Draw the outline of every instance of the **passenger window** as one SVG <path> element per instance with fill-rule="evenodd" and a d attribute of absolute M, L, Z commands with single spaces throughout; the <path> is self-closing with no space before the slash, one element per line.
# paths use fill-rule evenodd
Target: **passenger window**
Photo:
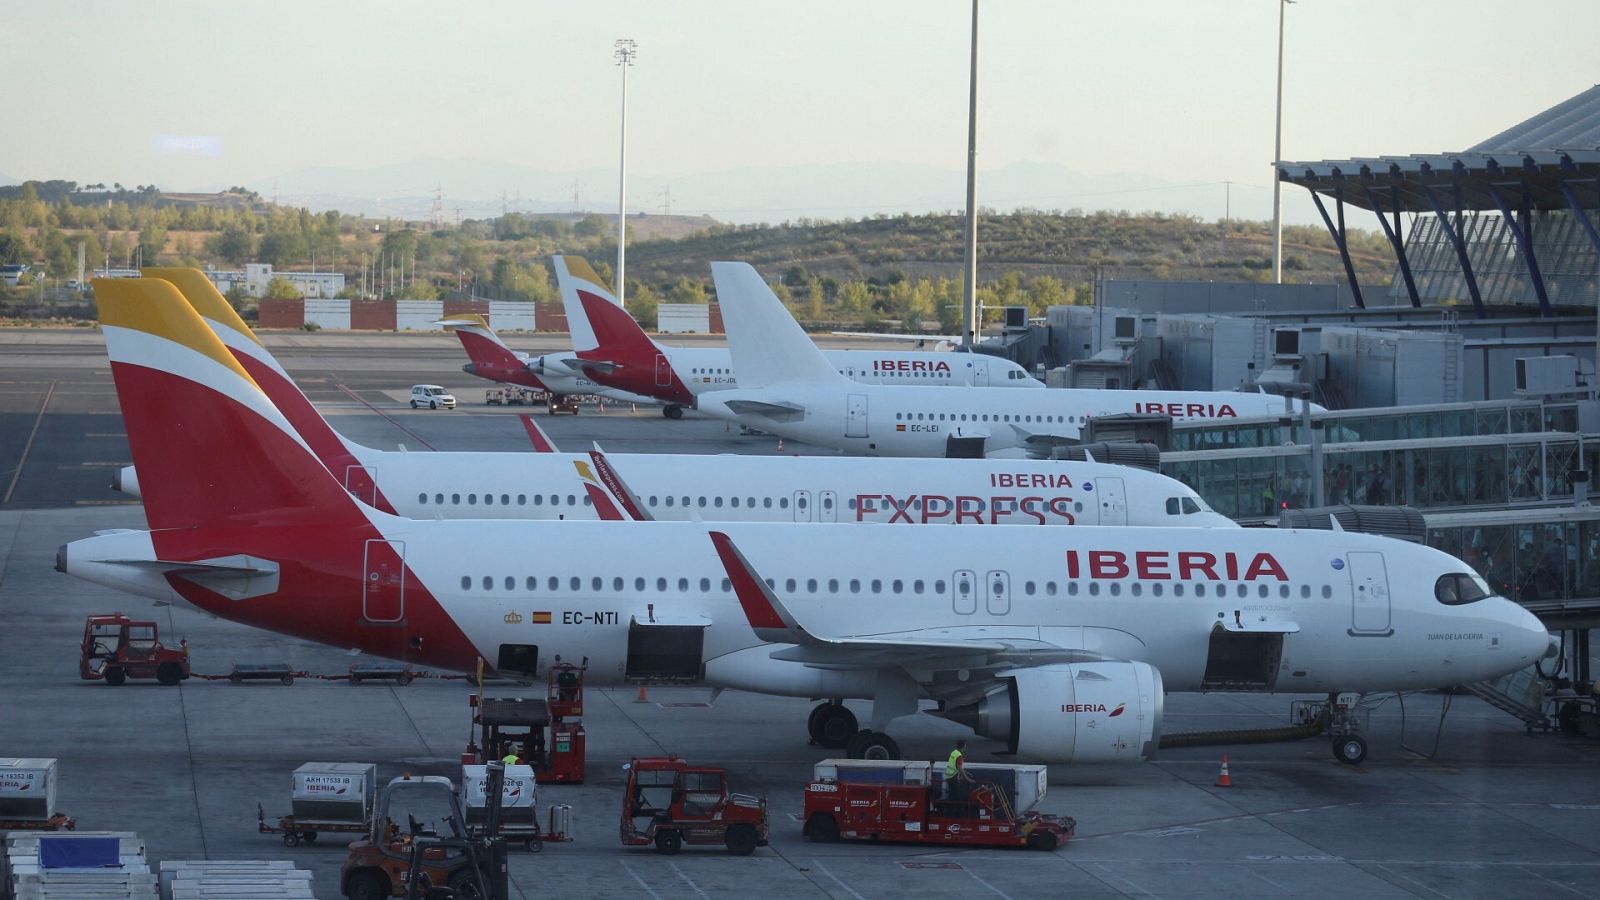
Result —
<path fill-rule="evenodd" d="M 461 581 L 461 586 L 463 590 L 471 590 L 471 576 L 462 576 Z"/>
<path fill-rule="evenodd" d="M 736 508 L 740 507 L 740 498 L 736 496 L 733 496 L 730 501 L 731 507 Z"/>
<path fill-rule="evenodd" d="M 721 508 L 723 505 L 723 498 L 720 496 L 713 498 L 714 500 L 713 504 L 715 508 Z"/>
<path fill-rule="evenodd" d="M 543 495 L 537 495 L 537 494 L 533 496 L 533 504 L 537 506 L 543 506 Z"/>
<path fill-rule="evenodd" d="M 779 497 L 779 507 L 786 509 L 788 506 L 788 497 Z"/>
<path fill-rule="evenodd" d="M 1327 599 L 1332 597 L 1332 586 L 1324 584 L 1321 589 L 1321 593 L 1323 598 Z"/>
<path fill-rule="evenodd" d="M 613 593 L 621 593 L 624 589 L 625 582 L 622 577 L 613 577 L 612 589 Z"/>
<path fill-rule="evenodd" d="M 699 590 L 703 593 L 710 593 L 710 579 L 703 577 L 699 581 Z"/>
<path fill-rule="evenodd" d="M 596 593 L 603 591 L 603 578 L 596 576 L 591 578 L 591 590 Z"/>
<path fill-rule="evenodd" d="M 1044 582 L 1044 591 L 1047 596 L 1055 596 L 1057 592 L 1057 588 L 1056 583 L 1052 581 Z"/>
<path fill-rule="evenodd" d="M 547 580 L 547 587 L 549 591 L 554 592 L 559 591 L 559 579 L 555 576 L 549 576 Z"/>
<path fill-rule="evenodd" d="M 1035 595 L 1036 586 L 1033 581 L 1026 581 L 1024 584 L 1024 593 L 1029 596 Z"/>
<path fill-rule="evenodd" d="M 418 500 L 419 504 L 426 505 L 428 500 L 426 493 L 420 493 Z"/>
<path fill-rule="evenodd" d="M 1090 582 L 1088 588 L 1088 593 L 1092 596 L 1098 596 L 1100 592 L 1098 582 Z"/>
<path fill-rule="evenodd" d="M 721 589 L 725 594 L 731 590 L 731 581 L 727 578 L 721 578 Z"/>
<path fill-rule="evenodd" d="M 444 502 L 444 495 L 441 493 L 439 493 L 434 495 L 434 503 L 442 505 Z"/>
<path fill-rule="evenodd" d="M 1205 584 L 1201 583 L 1195 585 L 1194 594 L 1197 597 L 1202 597 L 1206 596 L 1206 589 Z"/>
<path fill-rule="evenodd" d="M 1290 587 L 1286 584 L 1280 584 L 1279 589 L 1280 597 L 1286 599 L 1290 596 Z"/>
<path fill-rule="evenodd" d="M 452 505 L 459 505 L 461 501 L 460 495 L 457 493 L 453 493 L 451 496 L 451 501 Z"/>
<path fill-rule="evenodd" d="M 501 494 L 500 501 L 502 505 L 510 505 L 510 498 L 508 494 Z"/>
<path fill-rule="evenodd" d="M 665 504 L 668 508 L 675 506 L 674 502 L 675 498 L 669 495 L 665 499 Z M 653 502 L 652 500 L 652 505 L 654 505 Z"/>
<path fill-rule="evenodd" d="M 525 580 L 525 590 L 531 592 L 535 591 L 537 588 L 537 578 L 529 575 Z"/>
<path fill-rule="evenodd" d="M 642 577 L 635 577 L 634 587 L 635 591 L 641 593 L 645 591 L 646 587 L 646 580 Z"/>
<path fill-rule="evenodd" d="M 1111 596 L 1119 596 L 1121 592 L 1121 585 L 1117 582 L 1112 582 L 1109 586 L 1109 592 Z"/>
<path fill-rule="evenodd" d="M 1076 596 L 1079 592 L 1079 585 L 1077 581 L 1067 582 L 1067 592 L 1069 596 Z"/>
<path fill-rule="evenodd" d="M 828 592 L 834 594 L 838 593 L 839 589 L 839 581 L 836 579 L 829 579 L 828 584 Z"/>
<path fill-rule="evenodd" d="M 1258 596 L 1265 598 L 1269 596 L 1270 590 L 1269 586 L 1264 583 L 1258 586 Z"/>
<path fill-rule="evenodd" d="M 903 581 L 899 579 L 892 580 L 892 593 L 899 594 L 903 592 Z"/>
<path fill-rule="evenodd" d="M 785 592 L 791 594 L 795 592 L 796 588 L 796 581 L 792 577 L 785 580 Z"/>
<path fill-rule="evenodd" d="M 515 578 L 512 576 L 506 576 L 504 579 L 504 590 L 510 591 L 515 589 Z"/>
<path fill-rule="evenodd" d="M 663 577 L 658 577 L 656 581 L 656 589 L 658 593 L 664 593 L 667 589 L 667 580 Z"/>
<path fill-rule="evenodd" d="M 871 593 L 877 594 L 882 592 L 882 582 L 878 579 L 873 579 L 871 582 Z"/>
<path fill-rule="evenodd" d="M 1160 597 L 1164 594 L 1163 586 L 1159 581 L 1151 585 L 1152 596 Z"/>
<path fill-rule="evenodd" d="M 700 508 L 705 508 L 707 504 L 707 498 L 701 495 L 698 499 L 697 503 Z"/>
<path fill-rule="evenodd" d="M 1311 590 L 1309 585 L 1303 584 L 1300 589 L 1301 598 L 1309 598 L 1311 595 Z"/>
<path fill-rule="evenodd" d="M 763 499 L 763 507 L 771 509 L 772 505 L 772 497 L 767 497 Z"/>
<path fill-rule="evenodd" d="M 494 501 L 494 496 L 491 494 L 485 494 L 484 501 L 485 505 L 493 505 Z"/>
<path fill-rule="evenodd" d="M 1241 598 L 1246 597 L 1248 588 L 1246 584 L 1241 583 L 1236 586 L 1236 595 Z"/>
<path fill-rule="evenodd" d="M 919 579 L 913 581 L 913 592 L 917 594 L 922 594 L 924 591 L 924 582 Z"/>
<path fill-rule="evenodd" d="M 492 590 L 493 586 L 493 579 L 489 576 L 483 576 L 481 580 L 482 582 L 482 588 L 485 590 Z"/>
<path fill-rule="evenodd" d="M 567 497 L 567 504 L 570 506 L 576 506 L 576 499 L 574 495 L 569 494 Z M 586 501 L 588 499 L 587 494 L 585 496 Z"/>
<path fill-rule="evenodd" d="M 517 497 L 517 505 L 521 506 L 525 506 L 527 501 L 525 494 L 518 494 Z"/>
<path fill-rule="evenodd" d="M 861 585 L 859 579 L 851 579 L 849 583 L 849 589 L 851 593 L 860 593 L 861 589 Z"/>
<path fill-rule="evenodd" d="M 469 493 L 467 496 L 468 505 L 476 505 L 477 499 L 475 493 Z"/>
<path fill-rule="evenodd" d="M 572 592 L 579 592 L 581 589 L 581 578 L 577 576 L 572 576 L 569 580 L 569 587 Z"/>
<path fill-rule="evenodd" d="M 678 589 L 680 593 L 686 593 L 689 589 L 689 580 L 685 577 L 680 577 L 678 580 Z"/>
<path fill-rule="evenodd" d="M 1182 597 L 1184 594 L 1184 585 L 1181 583 L 1177 583 L 1173 585 L 1173 593 L 1175 597 Z"/>
<path fill-rule="evenodd" d="M 1141 584 L 1135 580 L 1130 587 L 1130 593 L 1136 597 L 1142 595 Z"/>
<path fill-rule="evenodd" d="M 812 578 L 807 580 L 806 587 L 807 592 L 813 594 L 817 592 L 818 587 L 818 583 L 816 579 Z"/>

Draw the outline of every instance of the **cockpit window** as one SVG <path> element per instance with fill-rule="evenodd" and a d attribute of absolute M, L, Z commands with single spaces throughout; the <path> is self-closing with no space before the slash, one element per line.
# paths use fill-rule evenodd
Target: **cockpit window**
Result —
<path fill-rule="evenodd" d="M 1451 573 L 1442 576 L 1437 580 L 1435 589 L 1436 599 L 1444 605 L 1462 605 L 1486 598 L 1492 595 L 1486 584 L 1479 576 L 1460 573 Z"/>
<path fill-rule="evenodd" d="M 1174 497 L 1166 498 L 1165 507 L 1167 515 L 1180 515 L 1180 503 L 1179 498 Z"/>
<path fill-rule="evenodd" d="M 1185 515 L 1197 513 L 1202 510 L 1195 500 L 1189 497 L 1182 497 L 1182 510 Z"/>

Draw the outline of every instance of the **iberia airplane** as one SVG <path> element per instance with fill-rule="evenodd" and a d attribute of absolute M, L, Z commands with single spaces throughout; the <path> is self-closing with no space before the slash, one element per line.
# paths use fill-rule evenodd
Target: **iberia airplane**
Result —
<path fill-rule="evenodd" d="M 1235 523 L 1211 509 L 1195 491 L 1172 478 L 1141 469 L 1088 462 L 926 460 L 896 462 L 838 457 L 796 457 L 622 454 L 612 464 L 638 492 L 642 506 L 657 520 L 872 522 L 899 524 L 1140 525 L 1234 527 Z M 433 453 L 380 451 L 343 438 L 325 420 L 207 278 L 197 269 L 150 267 L 143 274 L 173 283 L 324 465 L 352 494 L 382 511 L 419 518 L 597 519 L 591 496 L 573 480 L 572 461 L 588 457 L 555 453 L 460 452 Z M 117 474 L 118 489 L 135 495 L 148 488 L 141 473 L 131 466 Z M 529 432 L 535 442 L 546 440 L 534 425 Z"/>
<path fill-rule="evenodd" d="M 462 367 L 464 372 L 492 381 L 547 391 L 557 399 L 570 395 L 598 395 L 621 402 L 654 403 L 652 398 L 613 389 L 590 379 L 581 372 L 560 364 L 557 360 L 571 358 L 571 353 L 558 353 L 536 356 L 513 350 L 492 330 L 484 317 L 476 314 L 452 314 L 437 322 L 455 333 L 471 361 Z"/>
<path fill-rule="evenodd" d="M 706 413 L 767 432 L 854 454 L 906 457 L 1049 458 L 1058 447 L 1076 443 L 1090 417 L 1120 414 L 1158 414 L 1181 420 L 1285 415 L 1285 399 L 1263 393 L 1061 389 L 999 393 L 962 387 L 934 391 L 920 386 L 862 385 L 840 377 L 753 268 L 743 263 L 713 262 L 712 268 L 735 365 L 741 373 L 740 387 L 700 398 L 699 408 Z"/>
<path fill-rule="evenodd" d="M 737 388 L 736 366 L 727 347 L 669 347 L 650 339 L 582 258 L 555 256 L 554 267 L 577 357 L 565 362 L 593 380 L 620 390 L 649 395 L 666 404 L 665 413 L 675 419 L 704 393 Z M 886 350 L 817 350 L 819 354 L 840 378 L 865 384 L 935 386 L 977 386 L 1043 388 L 1043 384 L 1010 360 L 978 353 Z"/>
<path fill-rule="evenodd" d="M 860 756 L 894 757 L 890 723 L 931 700 L 934 712 L 1042 762 L 1132 761 L 1150 758 L 1158 743 L 1165 692 L 1217 689 L 1306 692 L 1410 690 L 1486 680 L 1526 667 L 1555 649 L 1533 614 L 1493 592 L 1469 566 L 1430 547 L 1341 531 L 1107 528 L 1043 529 L 907 529 L 756 523 L 411 520 L 384 514 L 352 499 L 171 284 L 157 279 L 99 280 L 94 289 L 132 453 L 143 475 L 150 530 L 101 533 L 60 547 L 56 567 L 65 573 L 151 597 L 174 591 L 201 609 L 236 622 L 392 658 L 465 671 L 486 659 L 497 669 L 539 675 L 555 657 L 586 658 L 597 684 L 669 680 L 797 697 L 871 700 L 868 731 L 838 702 L 823 702 L 810 716 L 811 733 Z M 1353 731 L 1340 735 L 1340 758 L 1364 756 L 1365 745 Z"/>

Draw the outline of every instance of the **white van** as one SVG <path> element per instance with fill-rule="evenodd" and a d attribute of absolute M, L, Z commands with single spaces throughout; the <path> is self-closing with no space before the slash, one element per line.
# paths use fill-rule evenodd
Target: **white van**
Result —
<path fill-rule="evenodd" d="M 410 405 L 413 409 L 425 406 L 431 409 L 443 408 L 452 410 L 457 404 L 456 398 L 437 385 L 416 385 L 411 388 Z"/>

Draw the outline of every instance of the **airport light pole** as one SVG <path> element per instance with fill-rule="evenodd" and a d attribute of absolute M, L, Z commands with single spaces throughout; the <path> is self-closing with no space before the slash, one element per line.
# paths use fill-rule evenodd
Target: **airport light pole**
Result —
<path fill-rule="evenodd" d="M 1284 27 L 1286 7 L 1296 0 L 1279 0 L 1280 14 L 1278 41 L 1277 80 L 1274 157 L 1273 162 L 1273 227 L 1272 250 L 1273 276 L 1275 284 L 1282 284 L 1282 229 L 1281 206 L 1281 183 L 1278 173 L 1278 167 L 1281 160 L 1281 142 L 1283 95 L 1284 49 Z"/>
<path fill-rule="evenodd" d="M 963 314 L 962 344 L 969 349 L 976 341 L 976 335 L 981 329 L 981 315 L 976 296 L 977 260 L 977 220 L 978 212 L 976 201 L 978 34 L 979 1 L 972 0 L 971 53 L 969 90 L 968 154 L 966 180 L 966 219 L 964 261 Z"/>
<path fill-rule="evenodd" d="M 622 74 L 620 149 L 619 176 L 619 202 L 617 224 L 617 259 L 615 277 L 615 293 L 620 305 L 625 299 L 624 270 L 625 246 L 626 150 L 627 96 L 627 77 L 629 68 L 633 66 L 636 53 L 636 41 L 624 38 L 614 41 L 614 56 Z"/>

